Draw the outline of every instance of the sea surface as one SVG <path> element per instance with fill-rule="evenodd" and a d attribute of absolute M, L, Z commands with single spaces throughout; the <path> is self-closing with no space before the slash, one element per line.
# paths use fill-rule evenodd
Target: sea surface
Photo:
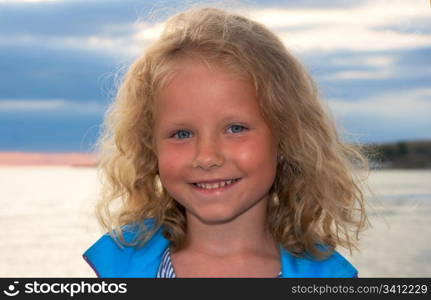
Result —
<path fill-rule="evenodd" d="M 82 254 L 103 232 L 98 226 L 93 213 L 99 190 L 98 176 L 94 168 L 80 167 L 2 166 L 0 170 L 0 229 L 0 277 L 95 277 L 94 273 L 82 258 Z M 362 234 L 358 251 L 350 252 L 342 248 L 338 250 L 359 270 L 359 277 L 431 277 L 431 170 L 380 170 L 371 172 L 368 182 L 373 193 L 367 193 L 368 213 L 372 227 Z"/>

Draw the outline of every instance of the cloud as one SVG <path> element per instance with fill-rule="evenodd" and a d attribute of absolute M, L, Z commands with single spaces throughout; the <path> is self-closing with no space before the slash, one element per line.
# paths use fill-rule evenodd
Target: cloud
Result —
<path fill-rule="evenodd" d="M 429 18 L 429 4 L 424 1 L 374 1 L 363 2 L 355 7 L 326 9 L 322 8 L 299 9 L 263 9 L 251 12 L 253 18 L 265 24 L 277 32 L 288 47 L 295 51 L 328 51 L 336 49 L 359 50 L 363 51 L 420 47 L 431 44 L 430 34 L 414 28 L 413 23 L 418 19 Z M 406 23 L 410 24 L 409 30 L 403 31 L 397 30 Z M 297 28 L 302 26 L 305 30 L 297 30 L 289 31 L 289 28 Z M 428 25 L 431 25 L 431 21 L 427 21 Z"/>
<path fill-rule="evenodd" d="M 331 66 L 332 72 L 323 79 L 333 81 L 347 80 L 378 79 L 387 79 L 396 76 L 394 72 L 395 56 L 390 54 L 386 55 L 369 55 L 371 56 L 358 55 L 351 57 L 342 56 L 333 58 L 328 62 Z M 342 69 L 338 70 L 340 66 Z"/>
<path fill-rule="evenodd" d="M 353 1 L 356 5 L 348 7 L 329 7 L 315 6 L 311 5 L 307 7 L 299 8 L 260 9 L 251 12 L 254 19 L 261 22 L 274 29 L 292 26 L 305 26 L 310 24 L 332 26 L 332 25 L 343 24 L 351 26 L 369 27 L 382 25 L 394 24 L 420 17 L 424 18 L 428 16 L 429 12 L 425 8 L 429 8 L 427 3 L 423 3 L 423 1 L 411 0 L 396 1 L 390 0 L 370 0 L 366 1 Z"/>
<path fill-rule="evenodd" d="M 404 140 L 427 139 L 431 138 L 431 120 L 430 116 L 431 108 L 431 88 L 419 88 L 396 93 L 387 93 L 365 99 L 361 101 L 346 101 L 342 99 L 331 99 L 327 101 L 331 112 L 337 121 L 349 134 L 346 135 L 348 140 L 352 136 L 362 142 L 388 142 L 396 140 Z"/>
<path fill-rule="evenodd" d="M 336 121 L 345 140 L 366 143 L 377 142 L 375 143 L 390 142 L 405 140 L 412 140 L 431 139 L 431 120 L 428 115 L 431 110 L 431 89 L 414 89 L 406 91 L 403 93 L 389 93 L 359 101 L 350 102 L 336 99 L 332 99 L 328 101 L 329 108 Z"/>
<path fill-rule="evenodd" d="M 315 5 L 306 1 L 300 1 L 297 6 L 285 7 L 281 4 L 276 7 L 238 7 L 238 12 L 266 25 L 278 35 L 289 49 L 295 53 L 302 55 L 307 52 L 360 51 L 366 52 L 408 49 L 431 46 L 431 32 L 425 28 L 431 27 L 431 21 L 429 17 L 429 8 L 427 3 L 418 1 L 407 1 L 371 0 L 369 1 L 347 1 L 348 6 L 322 5 Z M 141 48 L 159 36 L 164 23 L 148 23 L 142 22 L 134 26 L 136 33 L 130 37 L 130 45 L 139 45 L 135 49 Z M 381 73 L 376 76 L 380 78 L 390 76 L 390 73 Z M 358 73 L 358 77 L 364 77 L 368 74 Z M 344 75 L 340 77 L 355 77 L 351 74 Z M 308 7 L 300 7 L 307 2 Z"/>
<path fill-rule="evenodd" d="M 0 99 L 0 113 L 10 112 L 13 113 L 25 112 L 26 113 L 31 112 L 38 113 L 42 112 L 45 113 L 57 113 L 59 112 L 69 114 L 103 114 L 107 107 L 97 102 L 92 101 L 86 102 L 79 102 L 60 99 L 48 99 L 44 100 L 36 99 L 38 100 L 26 99 L 15 99 L 11 100 L 5 99 Z"/>
<path fill-rule="evenodd" d="M 353 7 L 365 1 L 366 0 L 323 0 L 319 1 L 313 0 L 299 0 L 291 1 L 269 0 L 243 0 L 242 3 L 248 6 L 255 7 L 262 7 L 269 8 L 267 7 L 278 8 L 312 8 L 310 7 L 317 8 L 327 8 L 325 9 L 339 8 L 341 7 L 346 8 Z"/>
<path fill-rule="evenodd" d="M 394 61 L 394 57 L 390 55 L 374 54 L 370 54 L 372 55 L 365 56 L 343 57 L 333 57 L 330 61 L 331 64 L 336 65 L 364 65 L 372 67 L 389 67 L 393 65 Z"/>
<path fill-rule="evenodd" d="M 328 80 L 338 80 L 359 79 L 387 79 L 392 77 L 393 73 L 392 72 L 388 70 L 370 71 L 365 71 L 357 70 L 359 71 L 352 70 L 354 71 L 343 71 L 330 75 L 325 78 Z"/>
<path fill-rule="evenodd" d="M 399 121 L 420 122 L 423 120 L 431 120 L 430 116 L 431 108 L 431 88 L 422 88 L 420 89 L 415 89 L 402 92 L 384 94 L 376 96 L 360 101 L 349 101 L 333 99 L 329 101 L 330 106 L 336 115 L 343 117 L 371 116 L 379 118 L 380 120 L 389 119 L 395 119 Z"/>
<path fill-rule="evenodd" d="M 401 49 L 382 51 L 344 51 L 340 50 L 329 52 L 312 52 L 301 55 L 300 58 L 309 70 L 318 83 L 319 87 L 325 98 L 340 99 L 347 101 L 355 101 L 373 97 L 383 93 L 402 93 L 408 90 L 424 88 L 429 87 L 429 78 L 431 78 L 431 63 L 429 59 L 431 52 L 431 47 L 413 49 Z"/>
<path fill-rule="evenodd" d="M 389 0 L 345 1 L 343 6 L 341 1 L 319 2 L 302 0 L 294 5 L 290 3 L 285 4 L 275 1 L 266 1 L 259 3 L 260 7 L 253 6 L 257 1 L 244 1 L 244 5 L 232 6 L 240 13 L 245 14 L 266 25 L 277 33 L 289 48 L 298 53 L 306 51 L 332 51 L 338 49 L 368 51 L 422 47 L 430 44 L 431 32 L 424 29 L 431 26 L 428 3 L 424 1 L 395 1 Z M 135 0 L 131 1 L 104 1 L 103 5 L 98 1 L 64 1 L 32 4 L 28 10 L 11 6 L 1 7 L 0 18 L 4 20 L 0 33 L 9 34 L 0 39 L 0 43 L 30 43 L 41 42 L 41 38 L 50 43 L 61 43 L 68 47 L 79 47 L 104 51 L 121 52 L 126 56 L 135 56 L 144 49 L 147 44 L 159 36 L 164 22 L 156 22 L 161 15 L 183 8 L 178 1 L 165 1 L 155 4 Z"/>

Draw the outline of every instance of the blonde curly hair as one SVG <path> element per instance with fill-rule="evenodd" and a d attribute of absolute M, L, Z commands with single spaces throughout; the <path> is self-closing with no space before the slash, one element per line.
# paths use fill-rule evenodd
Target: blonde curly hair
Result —
<path fill-rule="evenodd" d="M 214 8 L 201 8 L 179 13 L 167 20 L 163 33 L 130 67 L 105 118 L 104 131 L 99 141 L 100 155 L 99 167 L 103 177 L 102 197 L 97 207 L 97 214 L 100 222 L 120 244 L 141 246 L 163 225 L 165 237 L 170 240 L 173 250 L 181 248 L 184 244 L 187 226 L 184 209 L 162 188 L 158 175 L 157 155 L 153 133 L 154 118 L 153 107 L 157 92 L 166 84 L 173 72 L 177 63 L 186 56 L 199 57 L 209 64 L 226 67 L 244 76 L 253 82 L 263 115 L 278 141 L 278 153 L 282 153 L 277 167 L 276 178 L 270 191 L 273 200 L 268 205 L 268 226 L 275 240 L 291 253 L 298 256 L 308 253 L 319 259 L 329 256 L 336 247 L 357 248 L 358 235 L 366 226 L 368 221 L 365 212 L 365 200 L 360 174 L 368 174 L 368 160 L 362 155 L 358 146 L 350 146 L 342 142 L 330 115 L 319 101 L 316 85 L 303 67 L 287 50 L 279 38 L 263 25 L 242 16 Z M 134 224 L 138 229 L 138 233 L 133 241 L 126 241 L 122 233 L 126 224 Z M 144 220 L 153 220 L 150 227 Z M 318 245 L 326 245 L 324 250 Z"/>

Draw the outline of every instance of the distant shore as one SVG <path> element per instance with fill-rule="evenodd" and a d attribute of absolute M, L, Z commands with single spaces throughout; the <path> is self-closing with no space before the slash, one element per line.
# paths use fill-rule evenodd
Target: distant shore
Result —
<path fill-rule="evenodd" d="M 97 164 L 97 155 L 93 153 L 77 153 L 73 152 L 69 153 L 47 153 L 25 152 L 0 152 L 0 165 L 13 166 L 63 166 L 86 167 L 95 167 Z"/>
<path fill-rule="evenodd" d="M 401 141 L 393 143 L 375 144 L 365 144 L 363 149 L 370 160 L 372 169 L 431 169 L 431 140 L 425 140 L 423 141 Z M 12 151 L 0 152 L 0 165 L 13 166 L 55 166 L 96 167 L 98 160 L 96 153 L 87 153 L 75 152 L 61 153 Z"/>
<path fill-rule="evenodd" d="M 431 140 L 424 140 L 422 141 L 401 141 L 393 143 L 367 145 L 369 152 L 369 157 L 372 162 L 372 167 L 380 169 L 431 169 Z"/>

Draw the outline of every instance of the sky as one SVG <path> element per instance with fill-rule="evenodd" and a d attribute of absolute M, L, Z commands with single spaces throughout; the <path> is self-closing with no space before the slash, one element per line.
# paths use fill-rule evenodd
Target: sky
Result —
<path fill-rule="evenodd" d="M 274 0 L 220 1 L 200 1 L 96 0 L 0 0 L 0 151 L 85 152 L 91 150 L 99 134 L 105 110 L 115 97 L 116 88 L 127 68 L 161 32 L 164 20 L 171 15 L 194 5 L 214 5 L 240 13 L 266 25 L 280 37 L 286 46 L 305 66 L 317 82 L 321 98 L 338 124 L 341 133 L 346 142 L 379 143 L 431 139 L 431 9 L 429 0 L 304 0 L 278 1 Z"/>

